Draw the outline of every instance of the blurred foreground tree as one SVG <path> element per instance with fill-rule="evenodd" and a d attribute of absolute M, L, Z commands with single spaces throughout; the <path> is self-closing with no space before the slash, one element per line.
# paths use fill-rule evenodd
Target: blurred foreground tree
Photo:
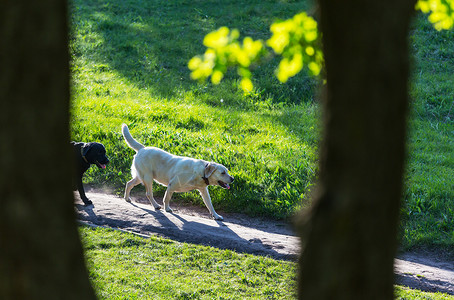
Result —
<path fill-rule="evenodd" d="M 18 0 L 7 0 L 0 3 L 0 202 L 0 299 L 94 299 L 95 295 L 89 282 L 75 220 L 71 187 L 72 158 L 69 145 L 69 68 L 67 14 L 66 2 L 55 0 L 32 1 Z"/>
<path fill-rule="evenodd" d="M 414 10 L 414 0 L 359 1 L 338 1 L 320 0 L 320 22 L 323 35 L 323 50 L 325 59 L 326 81 L 323 98 L 323 133 L 320 157 L 320 174 L 313 205 L 303 217 L 299 226 L 302 233 L 303 251 L 300 260 L 299 296 L 303 299 L 394 299 L 393 292 L 394 276 L 393 265 L 397 247 L 397 234 L 405 154 L 406 116 L 408 101 L 408 72 L 409 68 L 408 37 L 410 18 Z"/>

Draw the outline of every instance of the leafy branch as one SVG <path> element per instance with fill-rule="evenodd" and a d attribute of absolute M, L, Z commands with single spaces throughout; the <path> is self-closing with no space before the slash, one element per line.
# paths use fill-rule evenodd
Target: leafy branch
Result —
<path fill-rule="evenodd" d="M 212 84 L 219 84 L 230 67 L 236 68 L 238 74 L 241 78 L 240 85 L 244 92 L 251 93 L 253 89 L 251 66 L 262 58 L 271 54 L 278 55 L 282 58 L 275 73 L 279 81 L 284 83 L 291 77 L 296 75 L 306 66 L 310 74 L 317 76 L 321 73 L 324 63 L 323 53 L 321 49 L 321 35 L 318 29 L 318 24 L 313 18 L 303 12 L 290 19 L 273 23 L 270 29 L 272 36 L 265 42 L 261 40 L 254 40 L 250 37 L 245 37 L 241 44 L 239 40 L 240 32 L 236 29 L 231 30 L 225 26 L 206 35 L 203 42 L 207 49 L 205 53 L 194 57 L 189 61 L 188 66 L 191 71 L 191 79 L 204 81 L 211 77 Z M 454 0 L 418 0 L 415 9 L 420 10 L 424 13 L 429 13 L 428 19 L 437 30 L 450 29 L 454 28 Z"/>
<path fill-rule="evenodd" d="M 271 50 L 267 46 L 271 48 L 275 55 L 281 55 L 282 59 L 276 71 L 276 76 L 281 82 L 285 82 L 291 77 L 299 73 L 305 65 L 312 75 L 318 76 L 323 66 L 323 56 L 320 45 L 321 37 L 319 33 L 316 21 L 305 13 L 300 13 L 290 19 L 272 24 L 270 29 L 272 33 L 272 37 L 265 42 L 261 40 L 254 40 L 250 37 L 245 37 L 241 44 L 239 40 L 239 31 L 235 29 L 231 30 L 226 27 L 222 27 L 217 30 L 206 35 L 203 42 L 207 49 L 204 54 L 193 57 L 188 64 L 192 79 L 204 81 L 211 77 L 212 84 L 217 84 L 221 81 L 229 67 L 236 67 L 241 80 L 241 88 L 248 93 L 253 90 L 251 66 L 262 58 L 271 54 Z"/>

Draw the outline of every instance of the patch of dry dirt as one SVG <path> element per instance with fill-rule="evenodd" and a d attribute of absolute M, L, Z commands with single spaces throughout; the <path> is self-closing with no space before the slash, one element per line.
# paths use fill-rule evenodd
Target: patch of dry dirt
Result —
<path fill-rule="evenodd" d="M 270 256 L 277 259 L 296 260 L 300 249 L 299 239 L 295 234 L 290 225 L 284 222 L 274 221 L 258 218 L 252 218 L 238 214 L 222 214 L 225 221 L 216 221 L 211 219 L 207 209 L 199 207 L 189 206 L 171 202 L 173 213 L 167 213 L 161 210 L 155 211 L 145 198 L 133 197 L 134 202 L 130 203 L 119 197 L 110 194 L 92 190 L 87 193 L 88 198 L 94 202 L 93 206 L 86 207 L 75 193 L 75 208 L 78 220 L 83 223 L 93 226 L 102 226 L 119 229 L 147 236 L 156 235 L 178 241 L 205 245 L 258 255 Z M 432 292 L 438 291 L 454 295 L 454 262 L 438 261 L 435 256 L 406 253 L 396 258 L 395 264 L 396 282 L 409 287 Z"/>

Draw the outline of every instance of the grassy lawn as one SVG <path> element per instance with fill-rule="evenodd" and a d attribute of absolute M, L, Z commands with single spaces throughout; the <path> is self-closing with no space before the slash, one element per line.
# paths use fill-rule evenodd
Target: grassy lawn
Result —
<path fill-rule="evenodd" d="M 112 230 L 81 227 L 80 231 L 84 244 L 90 279 L 100 299 L 260 299 L 296 299 L 296 264 L 291 262 L 279 261 L 263 257 L 237 253 L 232 251 L 171 241 L 153 237 L 146 239 L 134 235 Z"/>
<path fill-rule="evenodd" d="M 72 138 L 78 141 L 100 141 L 106 146 L 111 163 L 106 171 L 91 170 L 85 181 L 97 184 L 106 184 L 121 191 L 130 176 L 129 170 L 134 151 L 127 147 L 120 134 L 121 123 L 127 123 L 134 137 L 146 145 L 160 147 L 175 154 L 216 161 L 227 166 L 236 180 L 230 192 L 212 187 L 211 192 L 215 207 L 225 210 L 246 212 L 251 215 L 262 215 L 277 218 L 286 218 L 308 203 L 308 194 L 316 176 L 319 121 L 318 105 L 314 100 L 315 81 L 303 73 L 284 85 L 279 83 L 274 74 L 275 62 L 257 69 L 256 94 L 246 96 L 239 90 L 237 76 L 229 73 L 219 86 L 194 82 L 190 79 L 187 64 L 191 57 L 204 51 L 202 41 L 205 33 L 227 24 L 257 38 L 266 38 L 269 34 L 269 25 L 277 17 L 286 18 L 305 6 L 304 2 L 278 3 L 271 1 L 250 1 L 242 5 L 241 12 L 234 9 L 241 3 L 237 1 L 184 2 L 127 0 L 106 2 L 75 0 L 71 6 L 72 104 Z M 203 204 L 197 193 L 176 195 L 182 200 Z M 164 190 L 157 188 L 157 195 Z"/>
<path fill-rule="evenodd" d="M 407 174 L 405 182 L 406 186 L 404 193 L 404 225 L 403 244 L 407 247 L 414 247 L 430 245 L 447 249 L 454 257 L 454 116 L 454 30 L 438 32 L 423 18 L 418 18 L 414 24 L 414 29 L 410 39 L 414 58 L 411 82 L 411 89 L 412 107 L 409 122 L 410 132 L 408 146 L 408 159 Z"/>
<path fill-rule="evenodd" d="M 242 254 L 227 250 L 189 244 L 153 237 L 147 239 L 119 231 L 99 228 L 80 227 L 80 234 L 83 240 L 90 279 L 97 293 L 99 299 L 284 299 L 296 299 L 296 280 L 297 264 L 293 262 L 280 261 L 265 257 Z M 438 293 L 427 293 L 402 287 L 395 286 L 396 299 L 453 300 L 454 296 Z"/>
<path fill-rule="evenodd" d="M 409 289 L 405 287 L 400 286 L 396 286 L 395 289 L 395 299 L 398 300 L 453 300 L 454 296 L 448 295 L 449 294 L 435 293 L 421 292 L 421 291 Z"/>
<path fill-rule="evenodd" d="M 190 81 L 187 63 L 191 57 L 204 51 L 202 41 L 205 34 L 223 25 L 227 25 L 255 38 L 266 39 L 269 35 L 269 25 L 277 18 L 287 18 L 307 7 L 306 1 L 275 2 L 271 1 L 212 1 L 190 2 L 125 0 L 119 1 L 74 0 L 71 5 L 72 131 L 73 139 L 79 141 L 100 141 L 106 146 L 111 162 L 107 170 L 101 171 L 91 168 L 85 182 L 112 187 L 121 194 L 126 181 L 130 179 L 129 169 L 134 152 L 127 147 L 120 134 L 121 123 L 128 124 L 134 137 L 146 145 L 159 147 L 174 153 L 218 162 L 229 168 L 236 180 L 230 192 L 215 187 L 210 190 L 216 209 L 279 218 L 287 218 L 300 209 L 310 204 L 308 196 L 316 178 L 320 112 L 316 94 L 317 83 L 305 74 L 301 74 L 281 85 L 274 76 L 275 61 L 257 68 L 254 83 L 258 91 L 253 95 L 245 96 L 238 88 L 238 80 L 235 74 L 227 74 L 226 79 L 218 86 Z M 454 31 L 436 32 L 424 18 L 420 17 L 415 21 L 410 39 L 414 59 L 411 84 L 412 109 L 409 121 L 409 156 L 404 195 L 402 242 L 404 249 L 421 246 L 435 246 L 450 249 L 454 243 L 454 109 L 453 105 L 454 85 Z M 203 205 L 198 193 L 175 194 L 177 200 Z M 165 189 L 156 185 L 157 195 L 161 195 Z M 241 4 L 242 10 L 234 9 Z"/>
<path fill-rule="evenodd" d="M 120 132 L 121 123 L 128 124 L 133 136 L 145 145 L 160 147 L 175 154 L 216 161 L 228 167 L 235 180 L 231 190 L 210 188 L 215 209 L 284 219 L 310 204 L 309 195 L 317 176 L 320 109 L 317 100 L 317 81 L 302 73 L 281 85 L 274 76 L 275 60 L 256 68 L 254 85 L 257 89 L 253 95 L 245 95 L 240 91 L 236 74 L 230 72 L 219 86 L 190 81 L 187 63 L 191 57 L 204 52 L 202 41 L 205 34 L 221 26 L 237 27 L 243 34 L 262 39 L 269 38 L 269 26 L 277 18 L 288 18 L 300 11 L 308 8 L 307 1 L 213 1 L 73 0 L 70 5 L 71 30 L 70 43 L 72 82 L 72 113 L 71 132 L 73 141 L 101 141 L 106 147 L 111 162 L 106 170 L 90 169 L 84 182 L 111 188 L 120 194 L 130 177 L 130 166 L 134 152 L 126 146 Z M 454 31 L 438 32 L 420 15 L 415 21 L 410 39 L 412 54 L 414 58 L 411 82 L 411 112 L 409 118 L 408 161 L 403 198 L 401 240 L 404 249 L 423 247 L 441 249 L 454 255 L 454 74 Z M 247 298 L 293 298 L 295 268 L 293 264 L 244 255 L 156 239 L 138 240 L 131 236 L 119 236 L 110 241 L 87 229 L 82 229 L 92 279 L 101 297 L 121 298 L 119 292 L 138 297 L 153 294 L 184 299 L 213 298 L 215 294 L 238 299 L 225 291 L 232 289 Z M 200 196 L 195 192 L 175 195 L 174 200 L 203 205 Z M 413 292 L 397 288 L 400 299 L 449 299 L 436 296 L 413 296 Z M 155 184 L 156 195 L 161 197 L 165 189 Z M 160 277 L 164 269 L 170 279 Z M 108 237 L 118 233 L 102 232 Z M 193 285 L 192 278 L 197 278 L 197 286 Z M 165 251 L 175 254 L 167 257 Z"/>

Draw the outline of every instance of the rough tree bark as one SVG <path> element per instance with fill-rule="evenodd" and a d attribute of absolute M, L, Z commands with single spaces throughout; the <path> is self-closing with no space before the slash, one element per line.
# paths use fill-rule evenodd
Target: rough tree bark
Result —
<path fill-rule="evenodd" d="M 71 188 L 71 155 L 69 145 L 69 64 L 67 32 L 67 9 L 65 1 L 51 0 L 32 1 L 18 0 L 5 0 L 0 5 L 0 205 L 0 299 L 95 299 L 93 290 L 90 285 L 75 221 Z"/>
<path fill-rule="evenodd" d="M 304 299 L 393 299 L 393 261 L 397 246 L 397 234 L 405 150 L 407 98 L 407 87 L 409 63 L 407 44 L 410 17 L 414 8 L 414 0 L 358 1 L 342 1 L 320 0 L 320 15 L 326 65 L 327 82 L 324 93 L 324 128 L 320 158 L 320 177 L 312 209 L 303 216 L 300 225 L 304 242 L 300 265 L 299 298 Z"/>

